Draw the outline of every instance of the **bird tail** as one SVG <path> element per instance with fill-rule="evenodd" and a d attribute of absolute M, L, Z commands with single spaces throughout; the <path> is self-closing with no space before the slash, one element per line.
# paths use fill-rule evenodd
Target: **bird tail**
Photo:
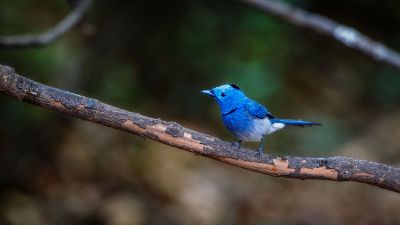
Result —
<path fill-rule="evenodd" d="M 284 119 L 274 118 L 276 119 L 271 119 L 271 122 L 272 124 L 277 123 L 281 123 L 287 125 L 298 126 L 303 127 L 317 125 L 322 125 L 322 124 L 314 122 L 311 122 L 299 120 L 288 119 Z"/>

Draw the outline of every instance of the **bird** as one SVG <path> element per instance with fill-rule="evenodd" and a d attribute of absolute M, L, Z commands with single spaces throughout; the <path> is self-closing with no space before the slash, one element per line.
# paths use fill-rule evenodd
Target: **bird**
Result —
<path fill-rule="evenodd" d="M 211 97 L 216 101 L 219 106 L 222 119 L 225 126 L 236 138 L 238 140 L 233 144 L 239 148 L 240 148 L 242 142 L 260 142 L 255 156 L 259 156 L 263 153 L 265 142 L 265 137 L 279 130 L 283 129 L 286 125 L 302 127 L 321 125 L 320 123 L 291 119 L 276 118 L 267 108 L 254 100 L 246 96 L 244 92 L 235 84 L 226 84 L 207 90 L 203 90 L 200 92 Z"/>

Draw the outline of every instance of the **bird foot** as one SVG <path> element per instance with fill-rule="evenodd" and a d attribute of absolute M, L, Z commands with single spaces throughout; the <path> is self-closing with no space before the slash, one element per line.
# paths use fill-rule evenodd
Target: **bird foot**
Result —
<path fill-rule="evenodd" d="M 233 142 L 231 143 L 232 147 L 239 149 L 241 146 L 240 141 L 235 141 L 237 142 Z"/>
<path fill-rule="evenodd" d="M 263 152 L 263 149 L 257 149 L 256 156 L 255 154 L 256 157 L 260 157 Z"/>

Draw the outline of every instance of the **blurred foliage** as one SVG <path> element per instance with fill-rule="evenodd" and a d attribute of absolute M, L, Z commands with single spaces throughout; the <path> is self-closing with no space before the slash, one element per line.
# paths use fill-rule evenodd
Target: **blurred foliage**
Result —
<path fill-rule="evenodd" d="M 232 137 L 222 125 L 216 104 L 210 99 L 200 94 L 200 90 L 225 83 L 236 83 L 251 97 L 266 105 L 278 117 L 299 118 L 321 122 L 324 126 L 310 129 L 288 128 L 267 138 L 267 153 L 312 156 L 344 155 L 399 165 L 400 149 L 400 80 L 399 71 L 377 63 L 329 39 L 287 24 L 256 9 L 236 1 L 126 1 L 112 1 L 98 0 L 84 22 L 53 44 L 41 48 L 0 49 L 0 63 L 14 67 L 18 73 L 47 84 L 89 96 L 111 104 L 150 116 L 176 121 L 188 127 L 232 141 Z M 1 96 L 0 101 L 0 224 L 231 224 L 400 224 L 400 218 L 397 211 L 400 199 L 396 194 L 359 184 L 275 179 L 217 163 L 174 150 L 169 147 L 96 125 L 63 116 Z M 338 21 L 352 26 L 400 51 L 400 1 L 340 1 L 292 0 L 287 2 L 317 13 L 326 15 Z M 65 0 L 42 1 L 38 0 L 0 0 L 0 35 L 35 33 L 46 30 L 68 14 L 70 7 Z"/>

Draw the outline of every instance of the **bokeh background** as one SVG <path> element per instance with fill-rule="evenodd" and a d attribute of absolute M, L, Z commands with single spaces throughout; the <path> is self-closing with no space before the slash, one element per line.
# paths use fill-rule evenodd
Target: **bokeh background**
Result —
<path fill-rule="evenodd" d="M 133 1 L 123 0 L 115 1 L 97 0 L 82 23 L 53 44 L 43 47 L 19 49 L 0 49 L 0 63 L 14 67 L 18 73 L 46 84 L 95 98 L 113 105 L 154 117 L 175 121 L 187 127 L 231 141 L 235 140 L 223 127 L 216 104 L 210 99 L 200 94 L 200 90 L 225 83 L 236 83 L 251 97 L 268 106 L 272 113 L 281 117 L 306 119 L 323 123 L 323 127 L 303 128 L 288 128 L 267 138 L 267 151 L 275 154 L 318 157 L 340 155 L 372 160 L 400 167 L 400 71 L 378 63 L 332 40 L 309 31 L 297 28 L 243 3 L 233 1 L 191 0 L 154 1 L 138 0 Z M 106 225 L 145 224 L 283 224 L 287 225 L 342 224 L 400 224 L 400 195 L 364 184 L 323 181 L 303 181 L 270 177 L 223 164 L 109 128 L 57 114 L 38 107 L 19 102 L 0 95 L 0 225 L 33 225 L 102 224 Z M 337 21 L 354 27 L 395 49 L 400 50 L 400 1 L 299 0 L 288 3 L 328 16 Z M 69 13 L 70 7 L 66 0 L 0 0 L 0 35 L 40 32 L 52 26 Z"/>

